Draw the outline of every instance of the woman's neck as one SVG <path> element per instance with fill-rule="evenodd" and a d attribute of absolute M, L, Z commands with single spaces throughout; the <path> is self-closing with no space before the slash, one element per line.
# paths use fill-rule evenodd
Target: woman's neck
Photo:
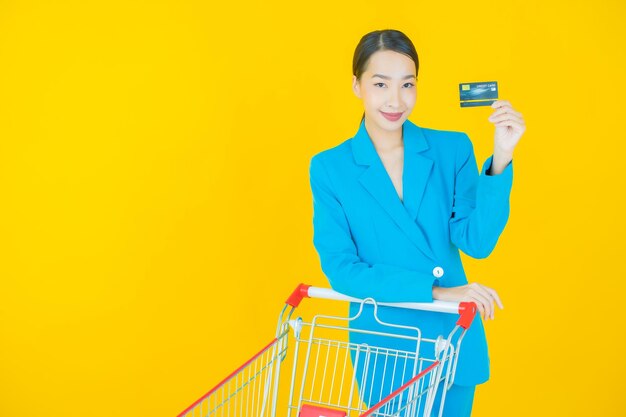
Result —
<path fill-rule="evenodd" d="M 365 120 L 365 128 L 377 151 L 383 153 L 394 150 L 403 146 L 403 141 L 402 134 L 403 130 L 401 126 L 397 131 L 389 131 L 381 129 L 374 124 L 369 124 L 367 117 Z"/>

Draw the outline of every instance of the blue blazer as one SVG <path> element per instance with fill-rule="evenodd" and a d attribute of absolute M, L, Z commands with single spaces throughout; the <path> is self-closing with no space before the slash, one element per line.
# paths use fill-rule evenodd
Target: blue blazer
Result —
<path fill-rule="evenodd" d="M 461 260 L 459 250 L 474 258 L 485 258 L 492 252 L 508 219 L 513 170 L 511 162 L 501 174 L 492 176 L 485 174 L 491 164 L 492 155 L 486 160 L 479 175 L 472 144 L 467 133 L 421 128 L 407 119 L 403 125 L 404 156 L 403 175 L 403 202 L 399 197 L 362 121 L 355 135 L 336 146 L 316 154 L 310 161 L 310 181 L 313 198 L 313 243 L 320 257 L 321 267 L 334 290 L 358 298 L 371 297 L 381 302 L 431 302 L 433 286 L 451 287 L 468 284 Z M 456 384 L 469 386 L 487 381 L 489 377 L 489 360 L 483 324 L 478 315 L 463 340 L 455 380 Z M 424 337 L 446 336 L 452 329 L 457 317 L 437 313 L 410 311 L 388 307 L 379 311 L 379 316 L 389 322 L 419 326 Z M 376 329 L 374 318 L 364 316 L 350 325 Z M 353 314 L 357 306 L 353 302 L 350 308 Z"/>

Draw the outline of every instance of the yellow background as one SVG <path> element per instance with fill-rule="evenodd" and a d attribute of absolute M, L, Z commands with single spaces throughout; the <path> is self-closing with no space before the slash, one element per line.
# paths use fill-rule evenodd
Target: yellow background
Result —
<path fill-rule="evenodd" d="M 414 41 L 420 58 L 418 101 L 410 119 L 423 127 L 466 131 L 473 141 L 479 166 L 490 155 L 494 136 L 488 108 L 459 108 L 458 83 L 497 80 L 503 97 L 524 115 L 528 127 L 516 151 L 511 217 L 495 251 L 485 260 L 464 259 L 469 278 L 497 288 L 506 306 L 487 327 L 492 364 L 492 380 L 477 390 L 475 416 L 623 416 L 626 412 L 622 381 L 626 371 L 623 328 L 626 269 L 624 265 L 624 193 L 625 5 L 624 1 L 405 2 L 300 2 L 82 1 L 0 1 L 0 416 L 174 416 L 270 339 L 280 307 L 295 284 L 302 281 L 321 286 L 326 283 L 313 248 L 308 164 L 311 156 L 354 135 L 363 109 L 350 89 L 352 56 L 360 37 L 373 29 L 399 28 Z"/>

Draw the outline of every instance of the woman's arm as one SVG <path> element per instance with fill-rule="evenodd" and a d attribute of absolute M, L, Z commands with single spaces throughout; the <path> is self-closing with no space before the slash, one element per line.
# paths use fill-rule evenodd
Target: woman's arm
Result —
<path fill-rule="evenodd" d="M 453 209 L 449 224 L 451 241 L 466 254 L 475 258 L 485 258 L 492 252 L 508 220 L 509 212 L 509 199 L 513 174 L 513 161 L 509 163 L 499 175 L 487 175 L 487 170 L 491 165 L 494 156 L 490 156 L 484 164 L 479 176 L 472 143 L 465 133 L 464 138 L 457 154 L 457 170 L 455 179 Z"/>
<path fill-rule="evenodd" d="M 526 129 L 525 122 L 522 114 L 511 107 L 510 101 L 504 100 L 497 100 L 490 106 L 496 110 L 487 119 L 495 126 L 493 162 L 490 170 L 489 175 L 497 175 L 504 171 L 506 167 L 512 159 L 514 150 Z"/>
<path fill-rule="evenodd" d="M 314 230 L 313 243 L 319 255 L 322 269 L 327 277 L 332 288 L 341 293 L 361 299 L 371 297 L 381 302 L 432 302 L 432 289 L 435 278 L 430 271 L 412 270 L 382 263 L 368 264 L 358 257 L 356 248 L 343 207 L 333 191 L 330 179 L 319 155 L 311 158 L 310 171 L 310 181 L 313 199 L 313 226 Z"/>
<path fill-rule="evenodd" d="M 509 214 L 509 198 L 512 182 L 512 161 L 499 174 L 490 176 L 487 172 L 491 165 L 494 156 L 487 159 L 479 176 L 471 141 L 466 134 L 457 159 L 458 168 L 455 182 L 453 212 L 449 222 L 451 241 L 466 254 L 475 258 L 485 258 L 492 252 L 507 222 Z M 476 303 L 483 319 L 494 319 L 494 301 L 500 308 L 504 308 L 495 290 L 478 283 L 471 283 L 466 285 L 448 288 L 433 287 L 433 299 L 447 301 L 472 301 Z"/>
<path fill-rule="evenodd" d="M 488 120 L 495 125 L 494 146 L 494 153 L 484 164 L 481 175 L 477 175 L 477 169 L 472 145 L 467 134 L 457 158 L 457 170 L 455 184 L 453 213 L 449 223 L 452 242 L 470 256 L 483 258 L 490 254 L 507 222 L 509 213 L 509 198 L 512 181 L 512 165 L 513 151 L 525 130 L 525 125 L 522 115 L 511 107 L 510 101 L 498 100 L 491 105 L 495 110 Z M 466 285 L 449 288 L 433 287 L 433 299 L 450 301 L 475 301 L 484 319 L 494 318 L 494 303 L 504 308 L 496 290 L 477 283 L 471 283 Z"/>
<path fill-rule="evenodd" d="M 509 211 L 509 197 L 512 184 L 513 170 L 512 160 L 514 150 L 526 129 L 522 114 L 515 110 L 507 100 L 497 100 L 490 106 L 496 110 L 487 119 L 495 126 L 493 155 L 484 163 L 481 175 L 477 176 L 477 168 L 472 144 L 466 134 L 457 157 L 457 169 L 455 181 L 453 216 L 450 220 L 451 241 L 467 254 L 476 258 L 484 258 L 491 253 L 508 219 Z"/>

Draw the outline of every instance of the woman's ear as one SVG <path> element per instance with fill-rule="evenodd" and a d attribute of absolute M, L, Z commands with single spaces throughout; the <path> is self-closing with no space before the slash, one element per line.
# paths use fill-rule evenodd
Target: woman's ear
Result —
<path fill-rule="evenodd" d="M 360 99 L 361 99 L 360 86 L 360 84 L 355 75 L 353 75 L 353 81 L 352 88 L 355 95 Z"/>

